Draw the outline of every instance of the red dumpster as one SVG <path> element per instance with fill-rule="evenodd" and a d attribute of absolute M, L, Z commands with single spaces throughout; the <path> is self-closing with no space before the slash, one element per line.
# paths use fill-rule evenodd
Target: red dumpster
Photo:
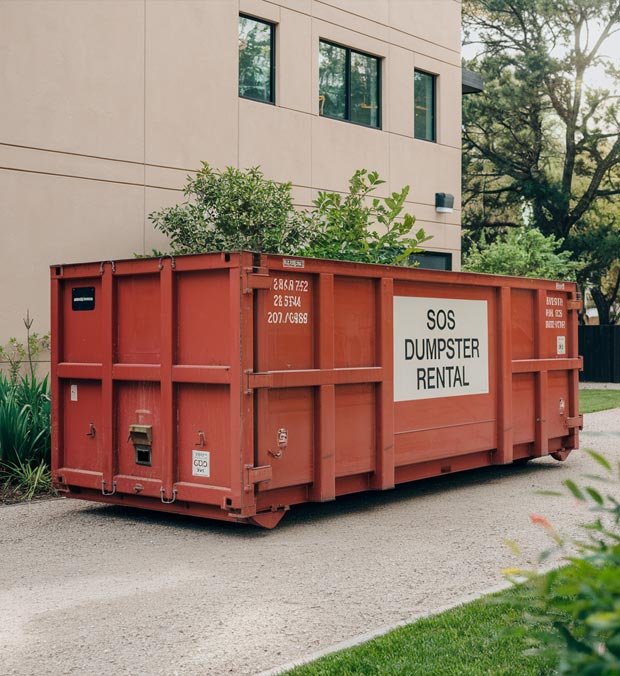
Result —
<path fill-rule="evenodd" d="M 346 493 L 390 489 L 397 483 L 494 464 L 505 464 L 549 454 L 562 461 L 579 442 L 577 311 L 581 304 L 573 283 L 424 270 L 247 253 L 225 253 L 52 266 L 53 477 L 57 487 L 71 497 L 275 527 L 290 505 L 311 501 L 328 501 Z"/>

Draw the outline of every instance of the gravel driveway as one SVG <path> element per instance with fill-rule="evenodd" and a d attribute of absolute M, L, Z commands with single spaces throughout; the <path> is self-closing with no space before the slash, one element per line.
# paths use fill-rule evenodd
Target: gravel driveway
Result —
<path fill-rule="evenodd" d="M 389 492 L 343 498 L 331 504 L 294 507 L 274 532 L 68 500 L 57 500 L 0 508 L 0 673 L 5 674 L 250 674 L 287 662 L 350 637 L 441 607 L 466 595 L 484 591 L 502 581 L 500 569 L 516 564 L 502 540 L 516 538 L 531 557 L 548 543 L 542 532 L 528 522 L 530 512 L 543 513 L 567 533 L 585 516 L 573 499 L 536 496 L 536 489 L 558 487 L 563 480 L 592 470 L 593 464 L 585 454 L 574 453 L 564 465 L 547 458 L 524 467 L 496 467 L 409 484 Z M 581 443 L 620 459 L 620 409 L 588 415 Z"/>

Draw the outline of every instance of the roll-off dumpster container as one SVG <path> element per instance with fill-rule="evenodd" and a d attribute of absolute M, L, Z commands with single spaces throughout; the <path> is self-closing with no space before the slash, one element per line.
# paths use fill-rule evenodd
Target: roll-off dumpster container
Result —
<path fill-rule="evenodd" d="M 237 252 L 58 266 L 51 267 L 52 295 L 53 478 L 58 488 L 71 497 L 275 527 L 289 505 L 312 501 L 328 501 L 346 493 L 391 488 L 397 483 L 494 464 L 505 464 L 550 454 L 562 461 L 579 442 L 577 311 L 581 304 L 573 283 L 403 268 Z"/>

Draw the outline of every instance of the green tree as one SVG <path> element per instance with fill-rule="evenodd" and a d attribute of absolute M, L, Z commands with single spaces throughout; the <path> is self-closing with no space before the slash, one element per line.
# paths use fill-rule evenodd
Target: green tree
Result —
<path fill-rule="evenodd" d="M 596 238 L 596 230 L 589 225 L 590 214 L 598 207 L 620 196 L 620 124 L 617 92 L 589 85 L 593 71 L 605 71 L 610 82 L 620 83 L 620 72 L 605 54 L 606 46 L 620 28 L 620 1 L 608 0 L 464 0 L 463 12 L 466 41 L 476 46 L 478 54 L 465 65 L 481 73 L 485 80 L 485 93 L 465 99 L 463 112 L 464 134 L 464 224 L 475 240 L 478 232 L 532 224 L 544 234 L 562 238 L 565 247 L 579 254 L 585 247 L 580 241 L 587 229 L 588 245 L 602 252 L 592 258 L 602 261 L 608 240 Z M 596 274 L 587 278 L 597 296 Z M 611 269 L 599 270 L 602 279 Z M 620 250 L 615 250 L 615 260 L 620 259 Z"/>
<path fill-rule="evenodd" d="M 480 242 L 473 244 L 463 260 L 463 270 L 474 272 L 531 277 L 574 280 L 578 265 L 570 260 L 571 254 L 567 251 L 560 251 L 562 242 L 551 235 L 546 237 L 538 229 L 523 227 L 508 230 L 506 234 L 500 236 L 489 245 L 483 236 Z"/>
<path fill-rule="evenodd" d="M 620 321 L 620 220 L 618 207 L 613 208 L 608 204 L 604 204 L 589 213 L 572 231 L 567 246 L 578 257 L 582 266 L 578 273 L 577 278 L 581 286 L 589 289 L 598 312 L 600 324 L 613 324 Z"/>

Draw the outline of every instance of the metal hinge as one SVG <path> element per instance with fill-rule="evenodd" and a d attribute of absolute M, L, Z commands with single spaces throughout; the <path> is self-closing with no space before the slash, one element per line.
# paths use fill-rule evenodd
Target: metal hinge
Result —
<path fill-rule="evenodd" d="M 569 429 L 573 428 L 577 428 L 582 429 L 583 427 L 583 415 L 579 415 L 574 417 L 566 417 L 566 425 Z"/>
<path fill-rule="evenodd" d="M 258 267 L 244 268 L 244 275 L 245 281 L 243 291 L 245 293 L 250 293 L 256 289 L 271 289 L 271 278 L 269 275 L 267 268 Z"/>
<path fill-rule="evenodd" d="M 571 311 L 579 311 L 583 309 L 583 301 L 580 299 L 569 299 L 566 304 L 567 310 Z"/>
<path fill-rule="evenodd" d="M 254 467 L 250 465 L 245 465 L 246 474 L 245 489 L 247 493 L 252 490 L 254 485 L 260 483 L 270 481 L 272 480 L 272 468 L 270 465 Z"/>

